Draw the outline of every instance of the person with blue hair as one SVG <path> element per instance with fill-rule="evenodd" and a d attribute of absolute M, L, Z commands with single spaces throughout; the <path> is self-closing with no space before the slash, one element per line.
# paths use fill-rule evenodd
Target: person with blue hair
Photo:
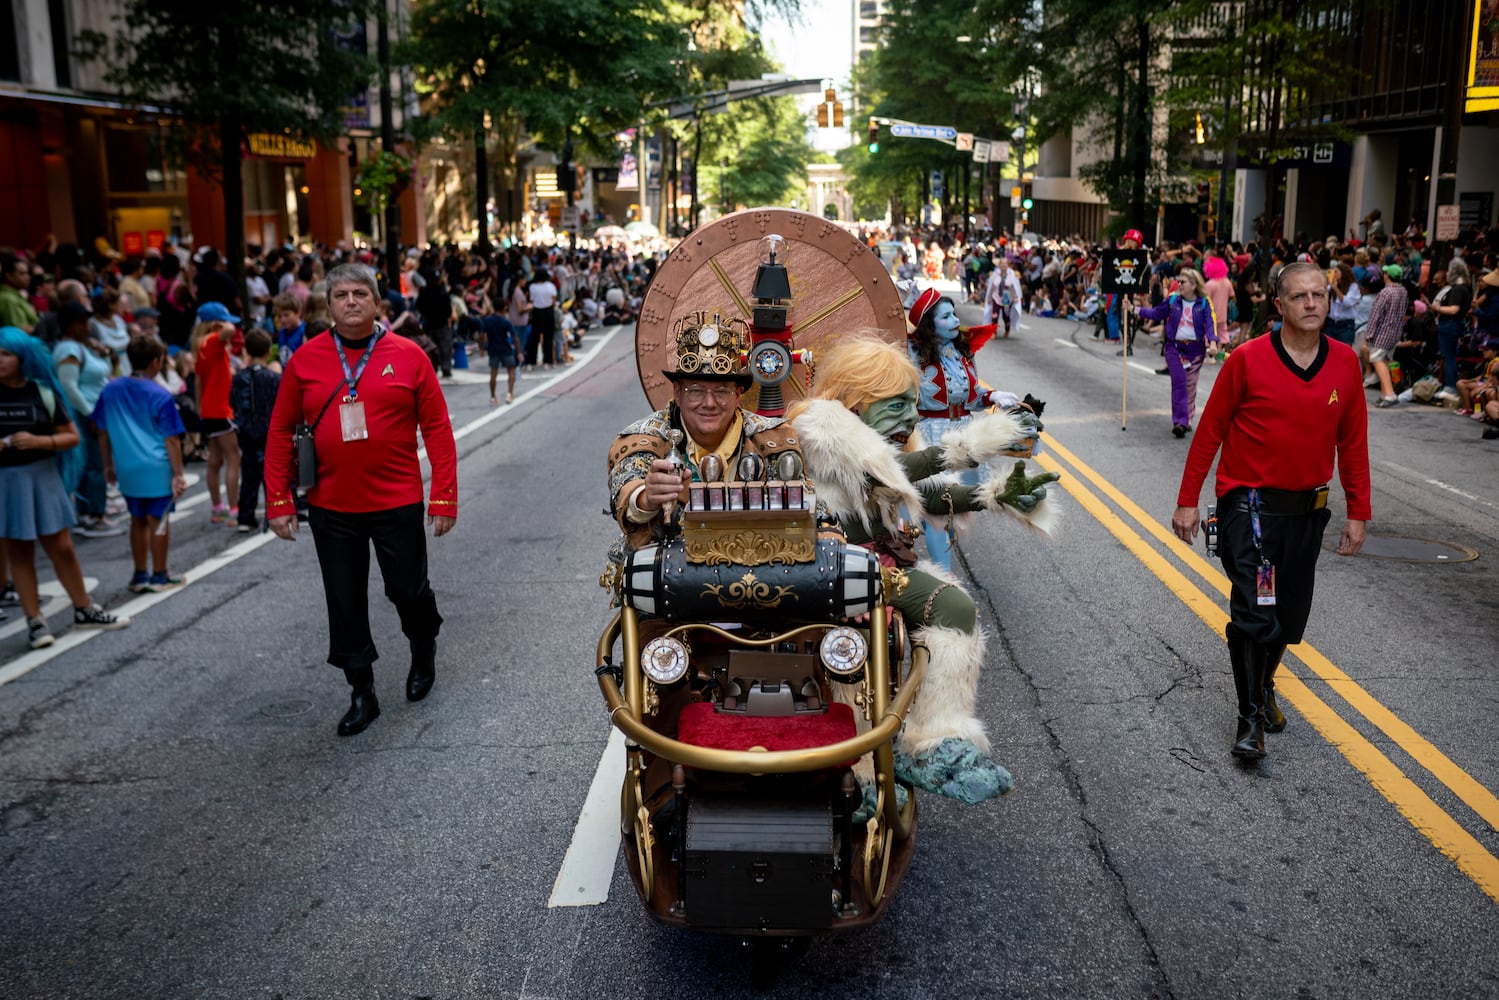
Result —
<path fill-rule="evenodd" d="M 76 420 L 59 383 L 51 356 L 44 343 L 14 326 L 0 329 L 0 531 L 20 604 L 28 621 L 28 642 L 33 650 L 52 645 L 55 639 L 41 614 L 34 547 L 39 541 L 74 607 L 74 627 L 112 630 L 128 626 L 130 619 L 108 613 L 91 600 L 68 529 L 76 523 L 71 495 L 85 464 Z"/>

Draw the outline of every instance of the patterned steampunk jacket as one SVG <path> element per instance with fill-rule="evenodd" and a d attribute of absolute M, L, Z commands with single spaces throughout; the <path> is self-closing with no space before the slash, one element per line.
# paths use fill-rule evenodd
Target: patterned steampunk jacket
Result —
<path fill-rule="evenodd" d="M 654 460 L 666 457 L 672 447 L 666 432 L 673 429 L 684 430 L 674 403 L 622 430 L 608 454 L 609 514 L 621 528 L 623 536 L 611 554 L 611 561 L 622 557 L 626 552 L 650 543 L 661 522 L 656 519 L 642 525 L 627 519 L 628 500 L 635 490 L 643 484 L 650 465 Z M 782 418 L 771 418 L 741 409 L 743 428 L 740 446 L 728 467 L 733 471 L 741 456 L 748 452 L 759 453 L 769 469 L 782 453 L 801 453 L 795 429 Z M 699 470 L 687 455 L 685 443 L 679 450 L 694 479 L 699 480 Z M 673 512 L 674 522 L 680 523 L 683 508 L 679 505 Z"/>

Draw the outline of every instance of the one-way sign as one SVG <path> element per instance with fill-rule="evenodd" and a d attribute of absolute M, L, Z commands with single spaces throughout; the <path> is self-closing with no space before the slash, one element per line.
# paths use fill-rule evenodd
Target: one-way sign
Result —
<path fill-rule="evenodd" d="M 918 138 L 955 141 L 959 132 L 954 128 L 947 126 L 895 124 L 891 126 L 891 134 L 896 137 Z"/>

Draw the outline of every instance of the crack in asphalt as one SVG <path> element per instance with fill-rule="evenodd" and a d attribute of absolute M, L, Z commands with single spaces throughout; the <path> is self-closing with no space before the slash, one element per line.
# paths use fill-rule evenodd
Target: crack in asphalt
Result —
<path fill-rule="evenodd" d="M 21 775 L 17 776 L 7 776 L 0 781 L 12 783 L 74 786 L 78 787 L 127 785 L 153 781 L 167 780 L 170 776 L 164 775 L 120 776 L 108 776 L 96 778 L 88 778 L 72 776 L 56 777 L 36 777 Z"/>
<path fill-rule="evenodd" d="M 1070 755 L 1064 750 L 1061 739 L 1049 718 L 1042 722 L 1055 761 L 1079 807 L 1079 818 L 1089 832 L 1089 845 L 1104 869 L 1117 884 L 1125 913 L 1143 944 L 1147 958 L 1157 980 L 1156 995 L 1165 998 L 1174 998 L 1174 992 L 1148 928 L 1132 903 L 1124 875 L 1113 859 L 1102 830 L 1090 816 L 1087 795 Z M 993 631 L 1014 670 L 1024 679 L 1032 694 L 1033 705 L 1040 709 L 1039 687 L 1030 671 L 1021 665 L 994 600 L 988 589 L 978 582 L 962 549 L 955 546 L 955 552 L 976 598 L 989 608 Z"/>

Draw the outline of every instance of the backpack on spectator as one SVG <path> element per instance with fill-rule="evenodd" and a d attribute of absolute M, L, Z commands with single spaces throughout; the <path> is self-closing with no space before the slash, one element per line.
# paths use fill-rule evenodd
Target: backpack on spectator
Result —
<path fill-rule="evenodd" d="M 280 376 L 263 365 L 255 364 L 234 374 L 231 386 L 231 403 L 238 429 L 249 438 L 256 441 L 268 440 L 272 413 L 279 388 Z"/>
<path fill-rule="evenodd" d="M 1435 394 L 1442 386 L 1441 380 L 1434 376 L 1428 375 L 1416 381 L 1411 389 L 1413 399 L 1422 402 L 1428 403 L 1432 402 Z"/>

